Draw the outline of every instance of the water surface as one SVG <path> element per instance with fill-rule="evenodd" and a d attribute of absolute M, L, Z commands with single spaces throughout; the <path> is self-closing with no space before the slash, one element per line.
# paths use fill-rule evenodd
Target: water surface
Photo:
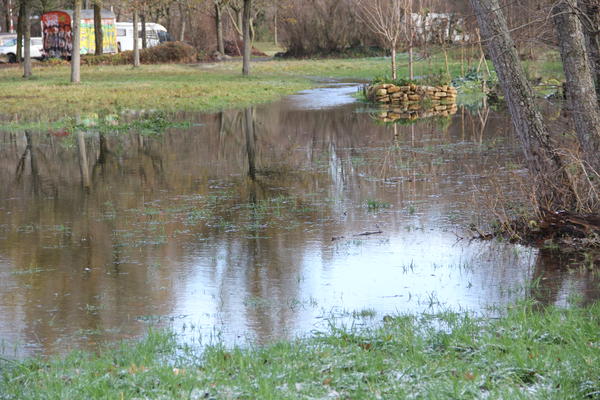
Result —
<path fill-rule="evenodd" d="M 569 270 L 552 254 L 510 244 L 470 241 L 469 225 L 481 226 L 492 219 L 491 205 L 496 201 L 520 197 L 521 157 L 506 114 L 485 109 L 463 110 L 449 119 L 438 119 L 408 124 L 385 125 L 351 96 L 358 88 L 352 85 L 332 85 L 256 108 L 211 114 L 182 114 L 177 117 L 190 126 L 167 129 L 163 134 L 128 133 L 111 134 L 92 128 L 62 136 L 61 132 L 0 133 L 0 353 L 12 357 L 65 352 L 74 347 L 95 348 L 99 343 L 142 335 L 151 324 L 168 325 L 208 340 L 213 335 L 231 345 L 249 340 L 262 343 L 323 329 L 332 317 L 378 322 L 386 314 L 451 308 L 481 312 L 532 295 L 545 304 L 566 304 L 576 295 L 589 302 L 599 297 L 598 280 L 584 269 Z"/>

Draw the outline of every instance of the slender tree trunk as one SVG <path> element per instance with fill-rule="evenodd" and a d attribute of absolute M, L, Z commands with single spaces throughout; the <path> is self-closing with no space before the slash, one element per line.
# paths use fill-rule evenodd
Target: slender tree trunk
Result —
<path fill-rule="evenodd" d="M 409 44 L 409 52 L 408 50 L 409 56 L 408 62 L 409 72 L 409 78 L 410 80 L 414 80 L 414 60 L 413 45 L 411 41 Z"/>
<path fill-rule="evenodd" d="M 504 92 L 515 130 L 521 142 L 529 171 L 533 179 L 533 189 L 540 206 L 553 210 L 560 208 L 570 208 L 574 203 L 572 186 L 563 169 L 563 164 L 556 152 L 548 131 L 536 106 L 534 93 L 526 77 L 514 43 L 510 35 L 507 24 L 498 0 L 469 0 L 477 17 L 482 37 L 485 42 L 497 72 L 500 84 Z"/>
<path fill-rule="evenodd" d="M 24 4 L 25 11 L 23 20 L 24 36 L 24 42 L 23 46 L 24 56 L 24 61 L 23 65 L 24 71 L 23 78 L 29 78 L 32 74 L 31 49 L 31 26 L 30 21 L 31 5 L 28 1 L 22 0 Z"/>
<path fill-rule="evenodd" d="M 588 52 L 591 66 L 596 87 L 597 96 L 600 100 L 600 0 L 578 0 L 577 4 L 584 14 L 581 19 L 583 21 L 584 33 L 586 40 L 586 45 Z"/>
<path fill-rule="evenodd" d="M 222 12 L 222 4 L 218 3 L 215 3 L 215 21 L 216 25 L 217 43 L 217 48 L 220 54 L 224 55 L 225 52 L 224 47 L 223 31 Z"/>
<path fill-rule="evenodd" d="M 236 11 L 237 21 L 237 26 L 240 28 L 238 29 L 239 35 L 239 39 L 242 40 L 243 40 L 243 15 L 244 9 L 242 8 Z M 247 0 L 244 0 L 244 4 L 245 2 Z"/>
<path fill-rule="evenodd" d="M 397 69 L 396 60 L 397 54 L 396 47 L 396 43 L 391 44 L 391 67 L 392 73 L 391 75 L 393 80 L 397 80 Z"/>
<path fill-rule="evenodd" d="M 142 49 L 146 49 L 147 47 L 146 25 L 146 15 L 147 14 L 143 13 L 140 15 L 141 23 L 141 27 L 142 45 Z"/>
<path fill-rule="evenodd" d="M 71 83 L 80 83 L 80 48 L 81 26 L 81 8 L 82 4 L 81 0 L 75 0 L 74 8 L 74 12 L 72 24 L 72 43 L 71 66 Z"/>
<path fill-rule="evenodd" d="M 243 75 L 249 75 L 250 71 L 251 42 L 250 32 L 251 14 L 252 0 L 244 0 L 243 7 L 243 22 L 242 20 L 243 34 L 244 45 L 243 52 Z"/>
<path fill-rule="evenodd" d="M 101 4 L 99 1 L 95 1 L 93 6 L 94 12 L 94 23 L 95 45 L 95 55 L 103 55 L 103 30 L 102 25 Z"/>
<path fill-rule="evenodd" d="M 133 10 L 133 34 L 134 38 L 133 47 L 133 67 L 135 68 L 139 67 L 140 63 L 139 42 L 138 35 L 139 37 L 138 30 L 138 15 L 137 10 Z"/>
<path fill-rule="evenodd" d="M 274 42 L 275 46 L 278 46 L 278 11 L 276 8 L 275 12 L 273 24 L 273 28 Z"/>
<path fill-rule="evenodd" d="M 575 0 L 561 0 L 553 9 L 554 18 L 566 79 L 567 98 L 578 139 L 586 161 L 600 173 L 600 112 L 588 56 L 586 49 L 582 25 L 576 13 L 577 7 Z"/>
<path fill-rule="evenodd" d="M 20 64 L 23 57 L 23 36 L 24 28 L 25 24 L 24 23 L 25 9 L 26 1 L 21 1 L 19 7 L 19 13 L 17 23 L 17 37 L 16 58 L 16 62 Z"/>

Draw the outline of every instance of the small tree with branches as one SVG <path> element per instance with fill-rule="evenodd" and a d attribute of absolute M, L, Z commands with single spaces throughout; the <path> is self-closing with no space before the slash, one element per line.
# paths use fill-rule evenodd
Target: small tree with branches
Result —
<path fill-rule="evenodd" d="M 396 54 L 398 44 L 404 32 L 405 9 L 404 4 L 407 0 L 359 0 L 358 5 L 359 17 L 372 32 L 380 37 L 391 52 L 391 61 L 392 79 L 397 79 Z"/>

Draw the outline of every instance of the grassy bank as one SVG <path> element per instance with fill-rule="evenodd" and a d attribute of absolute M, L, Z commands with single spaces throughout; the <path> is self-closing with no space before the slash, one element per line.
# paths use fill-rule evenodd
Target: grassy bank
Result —
<path fill-rule="evenodd" d="M 135 71 L 130 66 L 82 66 L 82 83 L 78 85 L 69 85 L 69 65 L 60 65 L 34 68 L 34 78 L 27 80 L 21 79 L 21 70 L 17 68 L 0 68 L 0 117 L 6 120 L 25 122 L 36 121 L 52 121 L 87 113 L 117 113 L 125 109 L 141 110 L 178 111 L 211 111 L 271 101 L 280 97 L 317 85 L 316 80 L 329 79 L 367 80 L 390 75 L 390 58 L 377 58 L 308 60 L 277 60 L 253 63 L 251 77 L 241 77 L 241 65 L 239 61 L 210 64 L 186 65 L 145 65 Z M 446 73 L 445 57 L 438 51 L 431 58 L 417 60 L 414 68 L 416 77 Z M 472 58 L 470 66 L 462 62 L 460 52 L 455 50 L 448 53 L 448 67 L 451 77 L 459 76 L 477 65 L 477 58 Z M 553 60 L 536 64 L 536 69 L 530 74 L 553 77 L 558 73 L 557 62 Z M 401 53 L 398 57 L 398 73 L 401 78 L 408 75 L 407 56 Z"/>
<path fill-rule="evenodd" d="M 389 399 L 411 398 L 450 399 L 486 398 L 497 399 L 592 399 L 600 397 L 600 305 L 566 310 L 552 308 L 540 313 L 525 305 L 518 305 L 509 310 L 505 317 L 498 319 L 480 319 L 454 313 L 386 318 L 379 328 L 367 330 L 334 327 L 329 332 L 306 339 L 280 343 L 261 348 L 229 349 L 214 344 L 202 353 L 192 347 L 179 345 L 172 334 L 153 333 L 137 344 L 126 343 L 97 354 L 75 352 L 63 358 L 18 362 L 0 361 L 0 399 L 205 399 L 303 399 L 314 398 Z"/>

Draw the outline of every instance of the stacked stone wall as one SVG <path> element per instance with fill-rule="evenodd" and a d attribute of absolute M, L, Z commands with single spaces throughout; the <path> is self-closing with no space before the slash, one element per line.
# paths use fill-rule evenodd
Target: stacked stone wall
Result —
<path fill-rule="evenodd" d="M 378 84 L 366 86 L 365 93 L 368 100 L 377 104 L 389 106 L 394 109 L 392 119 L 405 118 L 409 115 L 413 118 L 417 116 L 421 118 L 435 115 L 440 116 L 448 116 L 457 112 L 457 108 L 456 102 L 457 96 L 457 89 L 451 86 L 446 85 L 440 86 L 423 86 L 412 84 L 402 86 L 391 84 Z M 402 114 L 402 118 L 397 116 Z"/>

